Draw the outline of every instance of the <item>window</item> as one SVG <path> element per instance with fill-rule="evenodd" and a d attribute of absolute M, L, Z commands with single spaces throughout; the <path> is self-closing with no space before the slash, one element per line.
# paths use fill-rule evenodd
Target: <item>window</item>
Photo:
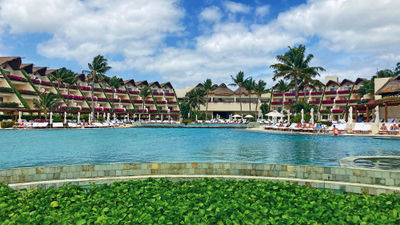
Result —
<path fill-rule="evenodd" d="M 153 92 L 157 92 L 159 90 L 155 89 L 152 89 Z"/>
<path fill-rule="evenodd" d="M 344 87 L 344 90 L 351 90 L 351 87 Z"/>
<path fill-rule="evenodd" d="M 0 97 L 0 103 L 4 102 L 3 101 L 3 97 Z"/>
<path fill-rule="evenodd" d="M 169 93 L 169 90 L 165 89 L 162 91 L 165 93 Z"/>
<path fill-rule="evenodd" d="M 129 87 L 125 88 L 129 91 L 132 91 L 132 88 Z"/>
<path fill-rule="evenodd" d="M 330 91 L 337 91 L 339 89 L 335 87 L 336 88 L 330 88 Z"/>

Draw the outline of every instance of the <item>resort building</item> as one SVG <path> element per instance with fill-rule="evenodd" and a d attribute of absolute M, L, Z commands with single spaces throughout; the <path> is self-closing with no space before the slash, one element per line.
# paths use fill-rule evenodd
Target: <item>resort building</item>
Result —
<path fill-rule="evenodd" d="M 305 89 L 298 93 L 298 101 L 305 101 L 317 105 L 322 119 L 340 120 L 345 118 L 345 111 L 347 107 L 351 107 L 357 105 L 363 97 L 367 98 L 371 96 L 359 96 L 356 91 L 362 86 L 365 79 L 359 78 L 354 81 L 344 79 L 340 83 L 337 76 L 327 76 L 325 80 L 325 84 L 321 84 L 319 88 L 313 89 Z M 273 86 L 272 91 L 271 106 L 271 110 L 275 110 L 280 112 L 289 110 L 289 106 L 295 102 L 295 90 L 292 89 L 285 93 L 275 91 Z M 365 112 L 360 109 L 360 113 Z"/>
<path fill-rule="evenodd" d="M 69 86 L 51 79 L 51 75 L 55 74 L 57 70 L 51 69 L 44 67 L 36 67 L 32 64 L 22 64 L 21 57 L 0 57 L 0 112 L 39 112 L 34 108 L 33 99 L 38 99 L 40 95 L 50 92 L 59 95 L 63 104 L 58 111 L 65 111 L 69 113 L 87 113 L 91 112 L 93 104 L 97 117 L 110 113 L 131 118 L 156 119 L 170 119 L 179 120 L 180 116 L 180 112 L 179 107 L 173 86 L 170 82 L 163 83 L 142 81 L 136 82 L 132 79 L 123 82 L 123 85 L 117 89 L 110 88 L 106 83 L 95 83 L 93 87 L 84 74 L 78 74 L 77 82 L 73 85 Z M 142 99 L 139 93 L 144 86 L 148 86 L 152 91 L 148 98 Z M 92 97 L 92 88 L 94 92 Z"/>

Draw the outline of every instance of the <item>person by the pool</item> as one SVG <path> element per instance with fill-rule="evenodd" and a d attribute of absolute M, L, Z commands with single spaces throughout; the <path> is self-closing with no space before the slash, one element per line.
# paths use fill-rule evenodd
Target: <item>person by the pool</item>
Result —
<path fill-rule="evenodd" d="M 335 125 L 333 125 L 333 130 L 334 136 L 337 136 L 339 133 L 338 127 L 337 129 Z"/>
<path fill-rule="evenodd" d="M 384 124 L 386 123 L 383 123 L 380 129 L 380 130 L 385 131 L 389 130 L 388 129 L 386 125 Z"/>

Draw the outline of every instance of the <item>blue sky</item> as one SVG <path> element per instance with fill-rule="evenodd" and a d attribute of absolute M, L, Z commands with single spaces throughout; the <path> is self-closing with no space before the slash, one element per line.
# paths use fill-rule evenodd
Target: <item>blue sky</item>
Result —
<path fill-rule="evenodd" d="M 176 88 L 190 87 L 211 77 L 215 83 L 230 82 L 230 77 L 242 69 L 247 76 L 265 80 L 271 87 L 273 72 L 268 66 L 276 62 L 275 56 L 286 51 L 288 46 L 305 44 L 309 53 L 315 54 L 312 64 L 325 67 L 326 71 L 321 74 L 321 81 L 325 75 L 337 75 L 341 78 L 371 77 L 377 69 L 392 68 L 400 59 L 400 18 L 397 11 L 400 7 L 400 0 L 376 0 L 255 0 L 251 1 L 205 0 L 117 0 L 113 1 L 97 0 L 0 0 L 0 56 L 23 56 L 25 61 L 52 68 L 66 67 L 78 72 L 87 69 L 87 63 L 97 54 L 104 54 L 113 68 L 107 75 L 117 75 L 125 79 L 171 81 Z"/>

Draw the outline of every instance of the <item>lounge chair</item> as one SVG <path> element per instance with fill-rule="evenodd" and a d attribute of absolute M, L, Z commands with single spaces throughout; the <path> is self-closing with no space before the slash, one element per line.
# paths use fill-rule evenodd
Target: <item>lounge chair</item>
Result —
<path fill-rule="evenodd" d="M 77 128 L 78 127 L 77 123 L 68 123 L 68 127 L 71 128 Z"/>
<path fill-rule="evenodd" d="M 371 124 L 356 123 L 353 129 L 353 132 L 356 133 L 361 133 L 366 134 L 370 133 L 372 128 Z"/>
<path fill-rule="evenodd" d="M 54 122 L 52 125 L 53 128 L 64 128 L 64 124 L 61 122 Z"/>
<path fill-rule="evenodd" d="M 48 126 L 48 122 L 35 122 L 32 124 L 32 128 L 46 128 Z"/>

